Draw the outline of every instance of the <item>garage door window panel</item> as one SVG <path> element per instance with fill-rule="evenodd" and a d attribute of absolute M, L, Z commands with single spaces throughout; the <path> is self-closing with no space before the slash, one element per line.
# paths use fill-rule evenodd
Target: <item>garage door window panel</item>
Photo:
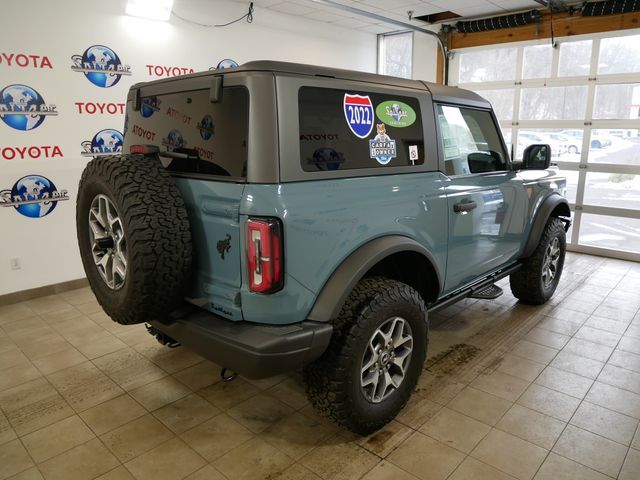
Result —
<path fill-rule="evenodd" d="M 627 83 L 625 84 L 597 85 L 595 94 L 593 119 L 640 119 L 640 83 Z"/>
<path fill-rule="evenodd" d="M 459 83 L 470 83 L 515 80 L 516 76 L 516 68 L 517 48 L 500 48 L 496 49 L 479 50 L 461 54 L 459 66 Z"/>
<path fill-rule="evenodd" d="M 610 129 L 595 129 L 591 130 L 590 143 L 588 154 L 588 162 L 598 164 L 633 165 L 640 166 L 640 129 L 618 128 L 612 128 Z"/>
<path fill-rule="evenodd" d="M 601 39 L 600 48 L 598 63 L 598 74 L 613 74 L 636 73 L 640 72 L 640 35 L 625 36 L 608 38 Z"/>
<path fill-rule="evenodd" d="M 640 254 L 640 219 L 629 218 L 595 214 L 583 213 L 581 219 L 579 238 L 579 243 L 583 245 L 606 248 L 606 249 L 626 251 Z"/>
<path fill-rule="evenodd" d="M 564 169 L 561 166 L 559 169 L 559 173 L 566 178 L 566 189 L 565 196 L 569 203 L 573 205 L 576 203 L 578 184 L 579 180 L 580 172 L 576 170 L 572 170 Z M 567 238 L 571 238 L 569 235 Z"/>
<path fill-rule="evenodd" d="M 540 45 L 528 46 L 523 48 L 523 61 L 522 78 L 526 79 L 547 78 L 551 76 L 553 50 L 550 44 L 545 45 Z"/>
<path fill-rule="evenodd" d="M 583 129 L 565 129 L 559 128 L 555 129 L 541 128 L 521 128 L 518 132 L 518 140 L 516 154 L 516 158 L 521 159 L 524 151 L 529 145 L 536 144 L 546 144 L 550 145 L 552 153 L 552 158 L 557 161 L 576 162 L 580 162 L 580 153 L 582 149 L 582 143 Z"/>
<path fill-rule="evenodd" d="M 582 40 L 584 41 L 567 42 L 561 43 L 559 48 L 558 77 L 584 76 L 589 75 L 590 69 L 593 40 Z"/>
<path fill-rule="evenodd" d="M 523 120 L 573 120 L 584 119 L 586 110 L 587 90 L 587 86 L 572 86 L 568 87 L 554 87 L 522 88 L 520 107 L 520 118 Z"/>
<path fill-rule="evenodd" d="M 476 93 L 490 102 L 493 108 L 497 118 L 501 121 L 510 121 L 513 119 L 514 107 L 514 99 L 515 91 L 512 87 L 508 89 L 499 89 L 479 90 L 475 90 Z"/>
<path fill-rule="evenodd" d="M 628 209 L 636 210 L 640 210 L 640 175 L 636 175 L 625 173 L 612 173 L 590 172 L 586 174 L 586 180 L 584 198 L 584 204 L 598 206 Z"/>

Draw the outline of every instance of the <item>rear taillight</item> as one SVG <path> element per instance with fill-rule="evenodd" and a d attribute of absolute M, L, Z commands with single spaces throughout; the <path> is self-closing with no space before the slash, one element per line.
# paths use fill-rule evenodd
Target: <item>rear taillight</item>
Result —
<path fill-rule="evenodd" d="M 130 153 L 133 154 L 138 154 L 149 155 L 154 154 L 159 152 L 159 148 L 157 146 L 151 145 L 142 145 L 138 144 L 136 145 L 131 145 L 130 148 Z"/>
<path fill-rule="evenodd" d="M 272 293 L 282 288 L 283 284 L 282 230 L 280 220 L 272 218 L 250 218 L 247 222 L 247 258 L 249 281 L 249 287 L 251 291 L 261 293 Z"/>

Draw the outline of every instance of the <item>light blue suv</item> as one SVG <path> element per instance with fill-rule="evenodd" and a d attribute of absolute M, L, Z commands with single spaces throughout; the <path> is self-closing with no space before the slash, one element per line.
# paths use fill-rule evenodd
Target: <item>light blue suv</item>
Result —
<path fill-rule="evenodd" d="M 542 304 L 553 295 L 562 272 L 570 210 L 564 195 L 566 180 L 548 168 L 551 156 L 549 145 L 529 145 L 520 164 L 511 162 L 489 103 L 472 92 L 430 83 L 327 68 L 275 62 L 252 62 L 240 67 L 133 85 L 128 95 L 123 156 L 94 158 L 87 166 L 80 181 L 77 210 L 78 241 L 87 277 L 104 310 L 119 324 L 145 323 L 162 343 L 186 346 L 233 372 L 257 378 L 302 368 L 310 400 L 318 409 L 351 430 L 365 435 L 388 423 L 407 402 L 422 371 L 428 343 L 428 314 L 466 297 L 495 298 L 503 292 L 493 282 L 510 275 L 512 293 L 524 303 Z"/>

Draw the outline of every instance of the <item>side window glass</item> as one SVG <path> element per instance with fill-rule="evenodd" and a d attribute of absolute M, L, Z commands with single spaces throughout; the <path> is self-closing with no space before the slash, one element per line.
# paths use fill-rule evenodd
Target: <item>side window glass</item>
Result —
<path fill-rule="evenodd" d="M 445 105 L 438 105 L 437 107 L 441 138 L 445 164 L 445 174 L 450 175 L 462 175 L 507 170 L 506 156 L 500 140 L 500 135 L 488 111 L 471 109 Z"/>
<path fill-rule="evenodd" d="M 300 159 L 302 169 L 307 172 L 355 169 L 421 165 L 425 159 L 424 139 L 420 106 L 417 98 L 368 92 L 310 87 L 302 87 L 298 92 Z"/>

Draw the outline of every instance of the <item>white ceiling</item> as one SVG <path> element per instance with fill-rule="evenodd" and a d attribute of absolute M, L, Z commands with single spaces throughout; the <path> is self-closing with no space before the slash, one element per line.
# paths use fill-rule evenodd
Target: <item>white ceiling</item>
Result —
<path fill-rule="evenodd" d="M 339 3 L 384 16 L 396 20 L 408 22 L 407 10 L 413 11 L 413 17 L 447 11 L 451 11 L 463 17 L 473 17 L 505 14 L 511 12 L 537 8 L 542 6 L 533 0 L 371 0 L 333 0 Z M 384 24 L 377 20 L 344 11 L 334 7 L 317 3 L 312 0 L 253 0 L 257 15 L 262 7 L 263 8 L 295 16 L 301 16 L 309 19 L 333 24 L 337 26 L 365 31 L 372 33 L 382 33 L 396 30 L 400 27 L 390 24 Z M 421 21 L 414 20 L 410 23 L 423 27 L 429 25 Z M 249 0 L 231 0 L 248 6 Z"/>

